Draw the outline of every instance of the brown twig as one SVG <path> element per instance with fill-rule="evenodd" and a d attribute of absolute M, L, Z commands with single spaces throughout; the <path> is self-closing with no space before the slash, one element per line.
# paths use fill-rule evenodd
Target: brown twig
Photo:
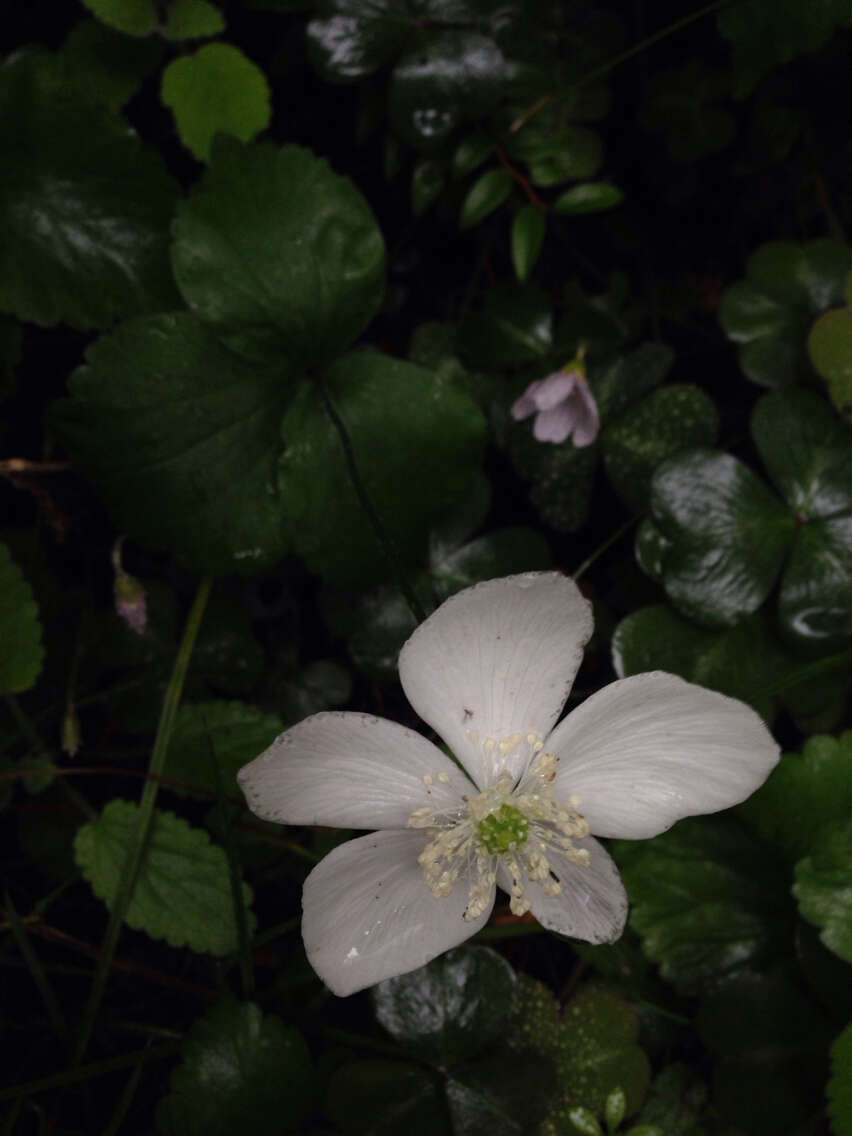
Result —
<path fill-rule="evenodd" d="M 548 204 L 541 199 L 533 188 L 529 180 L 514 167 L 506 155 L 502 146 L 496 145 L 495 152 L 500 163 L 503 167 L 521 187 L 530 202 L 546 212 L 549 208 Z"/>

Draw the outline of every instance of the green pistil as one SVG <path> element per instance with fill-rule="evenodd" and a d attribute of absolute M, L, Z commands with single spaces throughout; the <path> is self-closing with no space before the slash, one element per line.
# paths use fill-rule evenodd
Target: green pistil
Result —
<path fill-rule="evenodd" d="M 505 803 L 477 824 L 479 839 L 490 855 L 501 855 L 513 849 L 522 847 L 527 839 L 529 828 L 528 821 L 519 809 Z"/>

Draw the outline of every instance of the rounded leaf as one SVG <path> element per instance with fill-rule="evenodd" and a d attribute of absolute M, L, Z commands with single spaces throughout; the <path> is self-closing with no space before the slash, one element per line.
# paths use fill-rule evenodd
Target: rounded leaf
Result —
<path fill-rule="evenodd" d="M 33 686 L 42 668 L 44 653 L 38 607 L 31 588 L 18 567 L 12 560 L 7 547 L 0 543 L 0 641 L 3 645 L 0 655 L 0 692 L 7 694 L 21 693 Z"/>
<path fill-rule="evenodd" d="M 844 308 L 824 313 L 813 326 L 808 338 L 808 351 L 814 367 L 827 383 L 830 397 L 837 409 L 848 417 L 852 414 L 852 309 Z"/>

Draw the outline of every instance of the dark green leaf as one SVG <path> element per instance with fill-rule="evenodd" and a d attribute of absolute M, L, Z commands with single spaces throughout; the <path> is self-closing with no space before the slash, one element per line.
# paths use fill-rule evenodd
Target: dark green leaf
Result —
<path fill-rule="evenodd" d="M 736 121 L 727 110 L 715 105 L 728 94 L 729 81 L 725 73 L 713 69 L 700 60 L 694 59 L 678 67 L 655 73 L 649 85 L 647 99 L 640 113 L 640 122 L 645 130 L 664 134 L 669 153 L 676 162 L 690 162 L 728 147 L 736 134 Z"/>
<path fill-rule="evenodd" d="M 173 60 L 163 72 L 161 90 L 162 101 L 172 109 L 181 139 L 191 152 L 203 162 L 209 159 L 214 135 L 221 131 L 246 143 L 268 126 L 271 114 L 269 86 L 263 73 L 242 51 L 229 44 L 216 43 L 204 46 L 193 55 L 185 55 Z"/>
<path fill-rule="evenodd" d="M 654 523 L 671 545 L 663 559 L 663 584 L 670 598 L 686 616 L 715 627 L 730 626 L 758 608 L 774 585 L 795 533 L 794 519 L 752 471 L 731 455 L 707 450 L 692 450 L 669 459 L 658 468 L 652 480 L 651 507 Z"/>
<path fill-rule="evenodd" d="M 398 1061 L 368 1060 L 344 1064 L 330 1079 L 325 1109 L 337 1128 L 347 1136 L 431 1136 L 452 1136 L 447 1107 L 436 1076 L 421 1066 Z"/>
<path fill-rule="evenodd" d="M 578 449 L 570 441 L 557 445 L 539 442 L 533 437 L 528 421 L 511 426 L 508 448 L 514 466 L 521 477 L 532 482 L 530 498 L 543 521 L 558 532 L 574 532 L 586 522 L 591 504 L 591 496 L 598 459 L 598 446 L 594 444 Z"/>
<path fill-rule="evenodd" d="M 416 164 L 412 172 L 411 187 L 411 206 L 414 216 L 422 216 L 439 196 L 447 181 L 445 164 L 434 159 L 423 159 Z"/>
<path fill-rule="evenodd" d="M 413 563 L 424 554 L 429 525 L 466 489 L 481 454 L 486 423 L 470 398 L 421 368 L 368 350 L 343 358 L 327 368 L 322 378 L 347 430 L 361 478 L 387 533 L 391 535 L 406 562 Z M 283 433 L 286 445 L 278 476 L 284 514 L 298 550 L 313 570 L 337 583 L 352 583 L 388 575 L 386 552 L 379 544 L 353 487 L 341 442 L 315 386 L 303 385 L 284 418 Z M 406 496 L 399 495 L 400 484 L 409 486 Z M 419 471 L 412 481 L 411 469 Z"/>
<path fill-rule="evenodd" d="M 263 1015 L 257 1005 L 225 997 L 194 1024 L 182 1045 L 183 1063 L 171 1073 L 171 1092 L 160 1102 L 157 1112 L 157 1127 L 162 1136 L 229 1136 L 243 1128 L 259 1136 L 277 1136 L 300 1129 L 310 1110 L 313 1090 L 313 1073 L 309 1052 L 301 1034 L 273 1014 Z"/>
<path fill-rule="evenodd" d="M 772 636 L 765 619 L 758 615 L 749 617 L 732 629 L 716 632 L 690 623 L 666 605 L 655 605 L 637 609 L 620 622 L 612 639 L 613 666 L 619 677 L 655 670 L 663 670 L 751 704 L 768 722 L 774 717 L 774 699 L 769 692 L 779 676 L 795 666 L 797 661 L 787 654 Z"/>
<path fill-rule="evenodd" d="M 74 26 L 56 57 L 56 61 L 67 73 L 66 85 L 77 83 L 91 100 L 102 102 L 112 111 L 118 111 L 139 88 L 144 78 L 158 67 L 164 52 L 163 45 L 154 39 L 131 38 L 114 31 L 93 19 L 84 19 Z"/>
<path fill-rule="evenodd" d="M 317 14 L 307 25 L 308 56 L 322 76 L 331 82 L 352 81 L 365 77 L 396 58 L 416 33 L 416 24 L 390 0 L 374 0 L 367 6 L 359 0 L 323 0 L 317 7 Z"/>
<path fill-rule="evenodd" d="M 490 155 L 494 148 L 494 140 L 484 132 L 476 131 L 462 139 L 455 150 L 452 160 L 452 171 L 454 179 L 462 178 L 482 164 Z"/>
<path fill-rule="evenodd" d="M 432 528 L 429 538 L 429 560 L 431 565 L 441 563 L 471 537 L 483 524 L 489 512 L 492 501 L 491 485 L 483 473 L 477 471 L 472 480 L 468 493 Z M 421 325 L 420 332 L 430 325 Z M 419 359 L 425 366 L 430 364 L 424 360 Z"/>
<path fill-rule="evenodd" d="M 647 506 L 653 472 L 663 461 L 681 450 L 692 447 L 711 446 L 716 440 L 718 429 L 718 414 L 712 401 L 699 387 L 684 384 L 666 386 L 654 391 L 643 401 L 620 416 L 605 429 L 602 436 L 602 446 L 605 468 L 616 492 L 629 507 L 636 511 L 643 511 Z"/>
<path fill-rule="evenodd" d="M 476 120 L 488 114 L 497 103 L 502 92 L 506 64 L 502 53 L 492 39 L 472 31 L 454 30 L 434 33 L 422 47 L 407 54 L 397 63 L 392 76 L 389 97 L 390 118 L 394 128 L 403 140 L 420 149 L 433 150 L 440 147 L 463 122 Z"/>
<path fill-rule="evenodd" d="M 490 367 L 501 368 L 539 360 L 547 355 L 552 345 L 553 335 L 551 307 L 548 295 L 534 284 L 521 285 L 514 282 L 504 282 L 490 291 L 480 312 L 466 321 L 462 328 L 461 346 L 473 367 Z"/>
<path fill-rule="evenodd" d="M 148 35 L 156 29 L 159 21 L 155 0 L 84 0 L 88 8 L 106 24 L 129 35 L 142 36 Z"/>
<path fill-rule="evenodd" d="M 852 1023 L 836 1039 L 831 1049 L 831 1067 L 832 1075 L 827 1087 L 828 1101 L 828 1112 L 835 1136 L 852 1136 Z"/>
<path fill-rule="evenodd" d="M 542 248 L 546 227 L 546 219 L 544 211 L 536 205 L 530 203 L 523 207 L 515 216 L 512 228 L 512 259 L 516 275 L 522 283 L 526 281 L 535 266 Z"/>
<path fill-rule="evenodd" d="M 797 863 L 793 888 L 803 917 L 822 929 L 821 938 L 824 944 L 847 962 L 852 962 L 852 821 L 847 819 L 827 824 L 814 840 L 809 855 Z"/>
<path fill-rule="evenodd" d="M 96 342 L 88 351 L 87 362 L 71 379 L 72 398 L 55 405 L 52 421 L 56 430 L 105 498 L 120 530 L 156 547 L 168 546 L 200 574 L 259 569 L 278 561 L 286 547 L 275 473 L 281 448 L 280 419 L 292 389 L 282 365 L 264 367 L 232 353 L 187 312 L 134 320 Z"/>
<path fill-rule="evenodd" d="M 596 132 L 580 126 L 566 126 L 528 155 L 530 177 L 534 184 L 542 186 L 554 186 L 568 180 L 584 180 L 593 178 L 600 168 L 603 160 L 603 144 L 600 137 Z"/>
<path fill-rule="evenodd" d="M 568 215 L 578 215 L 601 212 L 615 207 L 623 201 L 624 195 L 621 189 L 611 183 L 603 182 L 589 182 L 571 188 L 560 195 L 553 205 L 554 213 Z"/>
<path fill-rule="evenodd" d="M 665 834 L 643 842 L 617 841 L 615 852 L 632 905 L 631 924 L 642 938 L 645 952 L 660 965 L 662 976 L 686 993 L 699 992 L 727 973 L 748 964 L 759 965 L 782 951 L 792 929 L 793 908 L 789 895 L 787 873 L 768 849 L 732 816 L 715 816 L 683 820 Z"/>
<path fill-rule="evenodd" d="M 761 0 L 746 0 L 740 3 L 723 7 L 716 16 L 719 32 L 732 42 L 735 83 L 735 94 L 740 98 L 750 94 L 760 80 L 770 71 L 803 53 L 814 52 L 828 42 L 837 24 L 850 24 L 850 14 L 847 0 L 827 0 L 816 8 L 806 0 L 790 0 L 770 11 Z"/>
<path fill-rule="evenodd" d="M 811 1116 L 825 1080 L 826 1050 L 831 1028 L 817 1008 L 785 974 L 776 970 L 767 974 L 741 973 L 723 982 L 702 1003 L 696 1024 L 704 1042 L 718 1057 L 713 1084 L 714 1105 L 728 1122 L 742 1127 L 755 1136 L 774 1136 L 801 1131 L 800 1126 Z"/>
<path fill-rule="evenodd" d="M 515 527 L 497 530 L 448 552 L 439 559 L 432 559 L 430 567 L 436 598 L 442 600 L 461 589 L 481 581 L 527 571 L 543 570 L 552 566 L 552 559 L 547 542 L 541 534 L 530 528 Z"/>
<path fill-rule="evenodd" d="M 808 523 L 798 530 L 788 566 L 782 578 L 779 602 L 779 617 L 782 628 L 790 639 L 821 653 L 847 643 L 852 633 L 852 513 L 834 519 Z"/>
<path fill-rule="evenodd" d="M 646 574 L 658 583 L 662 581 L 666 555 L 671 547 L 672 542 L 662 534 L 650 518 L 645 518 L 640 524 L 637 530 L 634 546 L 634 552 L 637 563 Z"/>
<path fill-rule="evenodd" d="M 220 956 L 232 953 L 237 948 L 237 931 L 234 917 L 227 859 L 223 849 L 211 844 L 208 834 L 169 812 L 155 809 L 153 825 L 125 920 L 132 929 L 143 930 L 154 939 L 164 939 L 171 945 Z M 139 810 L 135 804 L 117 798 L 106 805 L 99 819 L 82 826 L 75 839 L 75 860 L 97 896 L 110 907 L 118 887 L 128 847 L 135 836 Z M 243 884 L 244 900 L 248 907 L 252 898 L 250 889 Z"/>
<path fill-rule="evenodd" d="M 468 192 L 462 205 L 459 220 L 459 226 L 462 230 L 473 227 L 500 206 L 507 198 L 511 192 L 513 184 L 512 176 L 506 169 L 494 168 L 481 175 Z"/>
<path fill-rule="evenodd" d="M 39 612 L 32 589 L 11 557 L 7 546 L 0 543 L 0 642 L 3 646 L 0 652 L 0 692 L 7 694 L 21 693 L 33 686 L 42 668 L 44 653 Z"/>
<path fill-rule="evenodd" d="M 759 400 L 753 412 L 751 424 L 752 435 L 771 479 L 796 516 L 803 522 L 828 517 L 852 509 L 852 427 L 843 421 L 820 396 L 808 390 L 793 389 L 766 395 Z"/>
<path fill-rule="evenodd" d="M 689 1065 L 679 1062 L 665 1067 L 652 1082 L 647 1099 L 638 1119 L 642 1125 L 656 1125 L 665 1136 L 699 1136 L 698 1124 L 705 1107 L 708 1094 L 706 1086 Z"/>
<path fill-rule="evenodd" d="M 455 1136 L 524 1136 L 543 1116 L 555 1088 L 552 1067 L 537 1057 L 527 1053 L 507 1052 L 503 1050 L 454 1071 L 446 1082 L 445 1090 Z"/>
<path fill-rule="evenodd" d="M 220 10 L 208 0 L 170 0 L 162 30 L 162 34 L 166 39 L 174 41 L 211 37 L 220 33 L 225 27 L 225 20 Z"/>
<path fill-rule="evenodd" d="M 377 1020 L 397 1041 L 408 1049 L 441 1066 L 453 1065 L 499 1038 L 513 1004 L 515 980 L 514 972 L 501 956 L 485 947 L 463 947 L 449 952 L 416 971 L 380 983 L 373 991 L 373 1005 Z"/>
<path fill-rule="evenodd" d="M 589 382 L 597 402 L 602 421 L 605 425 L 617 417 L 663 381 L 674 363 L 674 353 L 668 345 L 656 342 L 646 342 L 627 354 L 620 355 L 601 364 L 590 365 Z"/>
<path fill-rule="evenodd" d="M 354 664 L 367 678 L 387 683 L 396 681 L 398 654 L 406 639 L 413 633 L 418 621 L 398 587 L 384 587 L 368 593 L 358 602 L 351 631 L 348 640 L 348 650 Z M 428 582 L 425 577 L 415 582 L 415 591 L 429 603 Z"/>
<path fill-rule="evenodd" d="M 349 701 L 352 689 L 352 680 L 349 671 L 334 660 L 318 660 L 290 673 L 274 686 L 273 702 L 287 723 L 294 723 L 315 713 L 340 706 Z"/>
<path fill-rule="evenodd" d="M 808 350 L 811 361 L 822 378 L 826 381 L 831 399 L 836 408 L 847 417 L 852 416 L 852 309 L 845 308 L 829 311 L 822 315 L 812 327 L 808 339 Z"/>
<path fill-rule="evenodd" d="M 216 141 L 209 169 L 180 207 L 174 226 L 172 258 L 176 280 L 190 307 L 234 349 L 253 359 L 276 361 L 279 367 L 294 363 L 321 363 L 343 350 L 363 331 L 378 309 L 383 295 L 385 254 L 383 240 L 369 207 L 350 181 L 333 173 L 327 163 L 299 146 L 245 145 L 224 136 Z"/>
<path fill-rule="evenodd" d="M 157 154 L 144 148 L 133 131 L 101 105 L 88 102 L 75 90 L 63 86 L 62 75 L 49 56 L 20 52 L 0 69 L 0 147 L 7 156 L 0 173 L 0 221 L 4 234 L 0 250 L 0 307 L 25 320 L 47 325 L 63 322 L 81 330 L 107 326 L 118 318 L 172 307 L 177 299 L 167 257 L 168 229 L 177 189 Z"/>
<path fill-rule="evenodd" d="M 285 726 L 279 717 L 265 713 L 254 706 L 238 702 L 211 701 L 185 704 L 179 710 L 168 752 L 164 775 L 183 784 L 167 786 L 181 795 L 216 796 L 220 774 L 223 791 L 227 796 L 238 797 L 236 774 L 238 770 L 267 748 Z"/>

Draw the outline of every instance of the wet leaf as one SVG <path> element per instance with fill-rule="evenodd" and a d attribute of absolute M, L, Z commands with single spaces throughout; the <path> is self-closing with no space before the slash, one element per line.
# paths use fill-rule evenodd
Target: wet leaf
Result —
<path fill-rule="evenodd" d="M 809 854 L 796 865 L 793 892 L 798 900 L 802 916 L 821 929 L 821 942 L 847 962 L 852 962 L 852 822 L 845 819 L 830 823 L 815 837 Z"/>

